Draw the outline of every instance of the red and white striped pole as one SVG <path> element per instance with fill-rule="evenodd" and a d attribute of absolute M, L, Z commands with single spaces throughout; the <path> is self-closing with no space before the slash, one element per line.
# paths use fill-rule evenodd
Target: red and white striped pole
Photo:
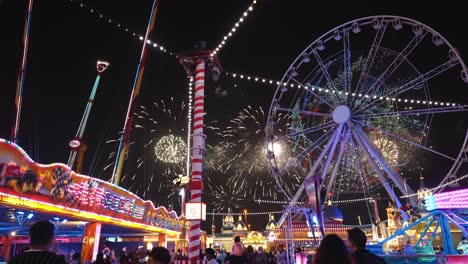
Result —
<path fill-rule="evenodd" d="M 205 149 L 205 135 L 203 134 L 204 106 L 204 93 L 205 71 L 205 61 L 203 58 L 199 58 L 196 63 L 195 74 L 194 114 L 193 123 L 192 157 L 192 173 L 191 181 L 189 185 L 191 193 L 191 202 L 196 202 L 201 203 L 201 196 L 203 188 L 202 175 L 203 156 Z M 200 241 L 200 234 L 201 220 L 192 220 L 190 223 L 189 238 L 189 251 L 188 256 L 191 263 L 196 263 L 199 258 L 199 252 L 201 248 Z"/>

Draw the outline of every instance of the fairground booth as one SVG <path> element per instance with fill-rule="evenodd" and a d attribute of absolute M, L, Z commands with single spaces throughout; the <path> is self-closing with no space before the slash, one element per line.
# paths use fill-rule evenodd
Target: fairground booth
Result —
<path fill-rule="evenodd" d="M 160 245 L 173 248 L 177 245 L 187 244 L 184 239 L 178 240 L 184 226 L 184 221 L 173 211 L 169 211 L 163 207 L 155 207 L 151 201 L 145 201 L 134 194 L 120 187 L 104 181 L 76 173 L 64 164 L 58 163 L 44 165 L 34 162 L 19 146 L 0 138 L 0 261 L 6 261 L 12 256 L 19 253 L 29 244 L 28 229 L 35 222 L 41 220 L 49 221 L 56 226 L 57 252 L 68 257 L 75 252 L 80 252 L 83 263 L 93 260 L 103 247 L 104 242 L 119 255 L 124 247 L 130 252 L 136 248 L 145 249 Z"/>

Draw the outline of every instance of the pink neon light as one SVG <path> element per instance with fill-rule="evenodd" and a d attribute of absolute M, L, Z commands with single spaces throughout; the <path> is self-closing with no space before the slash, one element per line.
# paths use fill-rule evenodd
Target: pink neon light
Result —
<path fill-rule="evenodd" d="M 449 198 L 462 197 L 468 197 L 468 189 L 464 189 L 455 191 L 441 193 L 439 194 L 435 194 L 433 195 L 436 200 L 439 199 Z"/>
<path fill-rule="evenodd" d="M 468 208 L 468 202 L 460 202 L 454 203 L 448 202 L 445 202 L 441 203 L 436 203 L 436 208 L 441 209 L 453 209 Z"/>

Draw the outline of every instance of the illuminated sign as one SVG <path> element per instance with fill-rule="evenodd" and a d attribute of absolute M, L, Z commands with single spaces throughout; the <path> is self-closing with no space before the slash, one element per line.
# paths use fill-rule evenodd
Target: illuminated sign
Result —
<path fill-rule="evenodd" d="M 174 211 L 169 211 L 163 207 L 155 207 L 151 201 L 145 201 L 136 195 L 120 187 L 105 181 L 76 173 L 65 164 L 57 163 L 45 165 L 34 162 L 18 145 L 0 138 L 0 203 L 35 210 L 60 213 L 60 214 L 75 217 L 83 221 L 95 220 L 104 223 L 111 223 L 115 225 L 135 228 L 170 234 L 174 234 L 181 231 L 184 224 L 183 219 L 179 218 Z"/>
<path fill-rule="evenodd" d="M 186 212 L 185 217 L 186 215 L 186 220 L 206 220 L 206 204 L 202 203 L 186 203 Z"/>
<path fill-rule="evenodd" d="M 275 241 L 276 240 L 276 236 L 275 236 L 274 232 L 270 232 L 268 236 L 268 241 L 271 242 Z"/>
<path fill-rule="evenodd" d="M 159 236 L 144 236 L 143 241 L 146 242 L 155 242 L 159 241 Z"/>
<path fill-rule="evenodd" d="M 106 240 L 110 242 L 121 242 L 123 241 L 122 238 L 117 236 L 118 237 L 107 237 Z"/>
<path fill-rule="evenodd" d="M 69 142 L 69 146 L 73 149 L 74 149 L 78 148 L 81 144 L 81 142 L 77 139 L 75 139 Z"/>

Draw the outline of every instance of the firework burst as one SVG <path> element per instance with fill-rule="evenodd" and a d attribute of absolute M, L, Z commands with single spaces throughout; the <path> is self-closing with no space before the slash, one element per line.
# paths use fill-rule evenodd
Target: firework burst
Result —
<path fill-rule="evenodd" d="M 219 181 L 212 181 L 208 180 L 208 188 L 209 192 L 206 193 L 210 201 L 210 205 L 215 211 L 222 212 L 227 212 L 229 209 L 233 211 L 238 211 L 241 207 L 242 203 L 246 200 L 246 195 L 245 182 L 237 181 L 233 180 L 229 180 L 223 183 L 219 183 Z"/>
<path fill-rule="evenodd" d="M 172 135 L 164 136 L 156 143 L 155 150 L 155 154 L 157 159 L 163 162 L 168 163 L 180 163 L 184 162 L 186 158 L 187 146 L 181 137 L 179 137 Z"/>
<path fill-rule="evenodd" d="M 133 114 L 134 122 L 130 147 L 122 180 L 122 186 L 147 199 L 151 199 L 153 194 L 158 193 L 158 201 L 168 204 L 170 199 L 177 193 L 177 188 L 174 188 L 173 179 L 180 174 L 185 174 L 185 152 L 187 148 L 186 144 L 183 139 L 185 137 L 187 122 L 187 105 L 183 102 L 179 102 L 172 97 L 167 99 L 155 101 L 150 106 L 140 106 L 137 111 Z M 113 165 L 112 163 L 105 167 L 108 171 L 112 169 Z M 109 155 L 109 159 L 115 156 L 115 151 Z M 112 144 L 116 142 L 115 140 L 110 140 L 106 143 Z"/>
<path fill-rule="evenodd" d="M 267 154 L 267 145 L 265 141 L 265 131 L 267 123 L 265 113 L 262 107 L 253 107 L 249 106 L 241 110 L 238 116 L 231 120 L 222 134 L 223 139 L 219 145 L 220 155 L 218 168 L 224 173 L 232 178 L 232 181 L 237 183 L 241 182 L 244 186 L 244 190 L 248 192 L 250 197 L 255 199 L 260 198 L 277 198 L 278 193 L 275 180 L 271 177 L 268 165 Z M 279 142 L 274 144 L 270 151 L 273 151 L 281 162 L 286 163 L 289 159 L 291 154 L 286 144 Z M 290 116 L 283 115 L 278 118 L 276 131 L 280 134 L 288 129 Z"/>

